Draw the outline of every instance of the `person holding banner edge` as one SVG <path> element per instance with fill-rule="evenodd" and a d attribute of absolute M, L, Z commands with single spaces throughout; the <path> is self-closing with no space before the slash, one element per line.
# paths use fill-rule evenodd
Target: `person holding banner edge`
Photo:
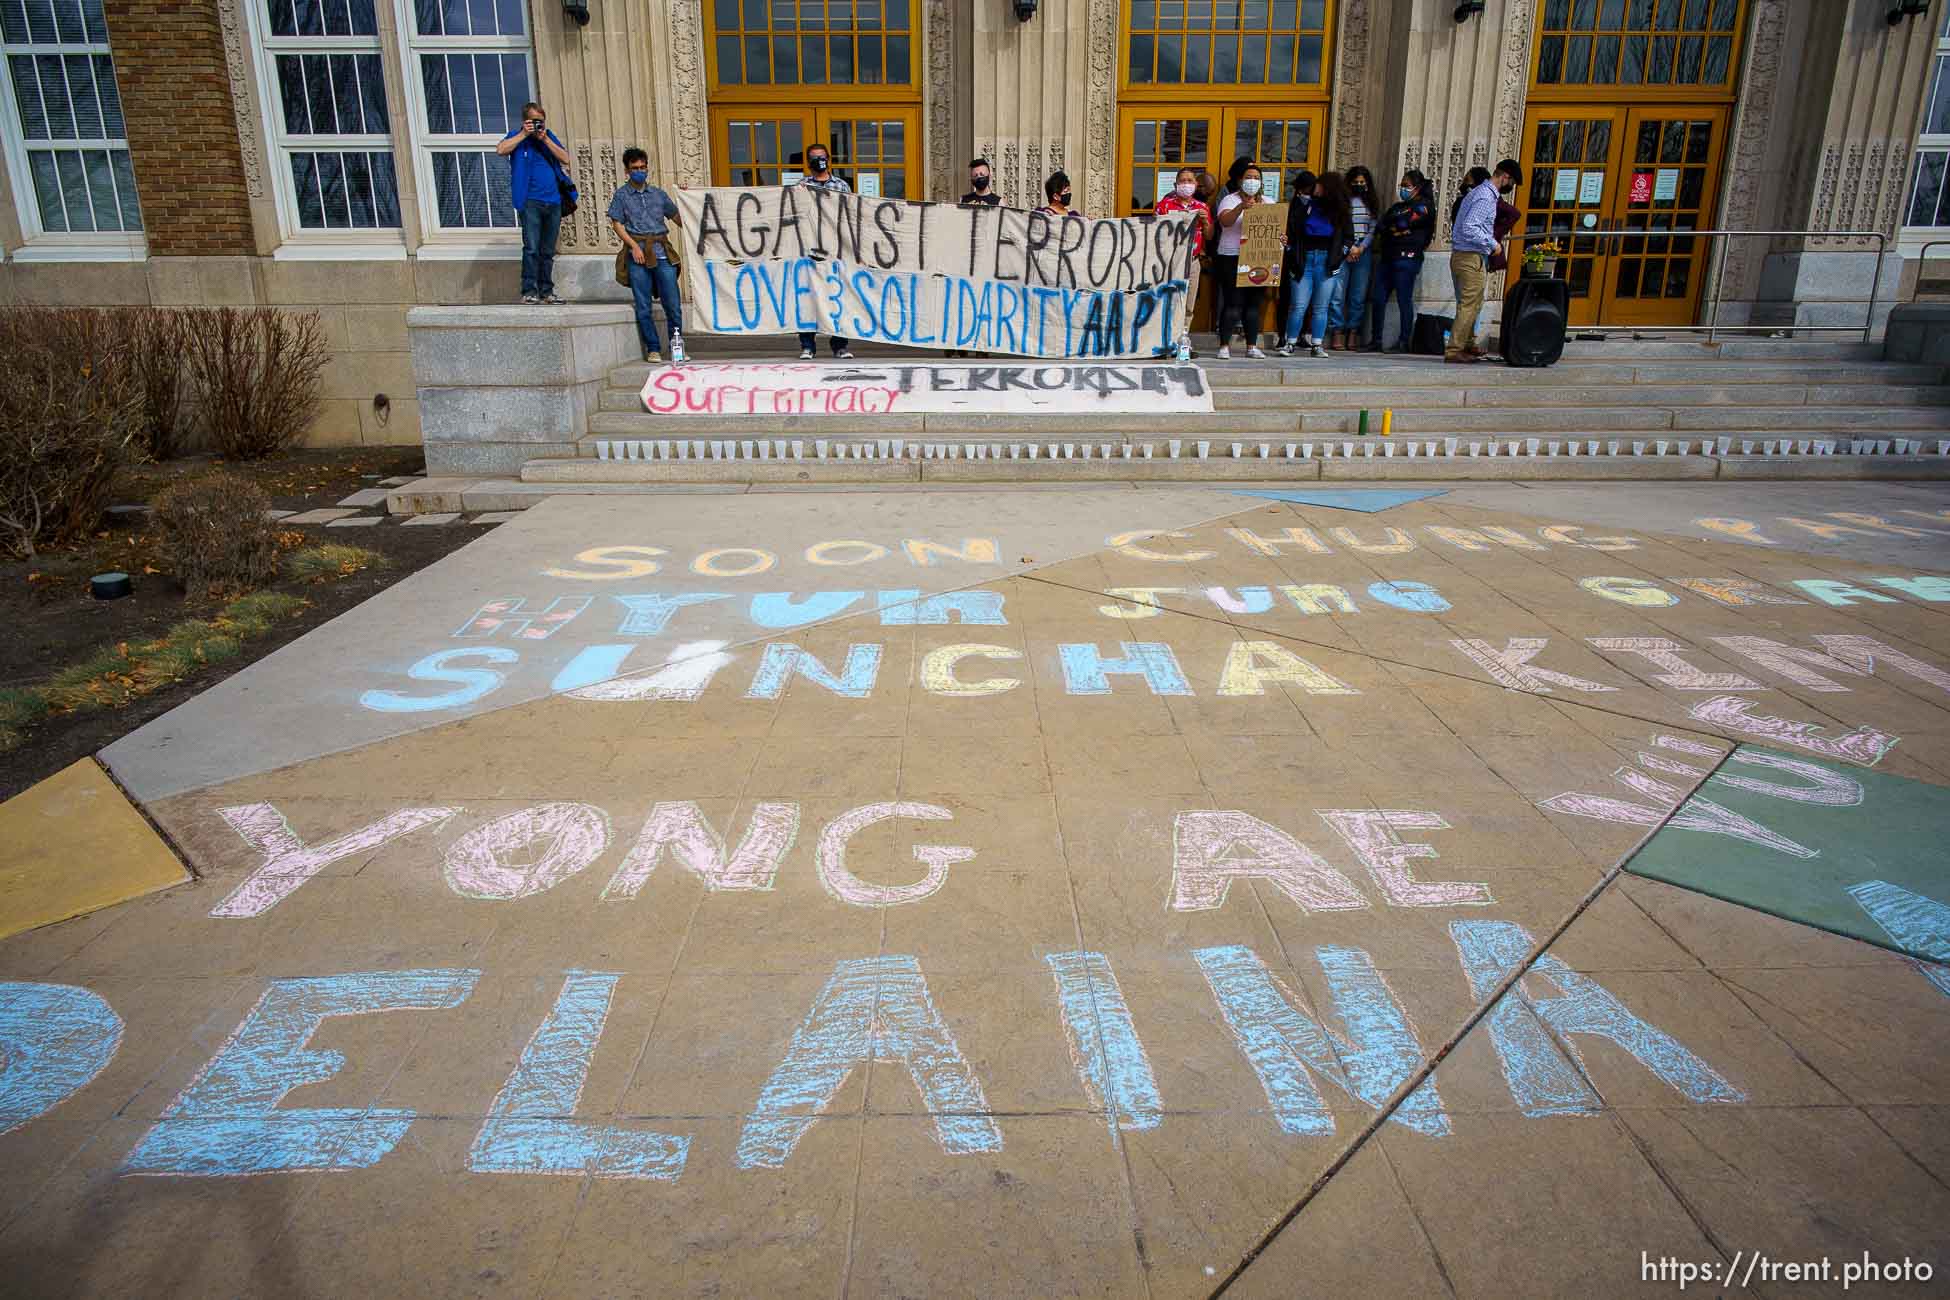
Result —
<path fill-rule="evenodd" d="M 683 360 L 681 299 L 677 279 L 677 258 L 669 249 L 668 222 L 681 221 L 678 208 L 664 189 L 648 184 L 648 155 L 641 147 L 629 147 L 622 156 L 627 181 L 618 187 L 605 214 L 625 247 L 618 261 L 632 294 L 639 337 L 646 361 Z M 664 358 L 652 312 L 653 296 L 661 304 L 671 331 L 671 352 Z"/>
<path fill-rule="evenodd" d="M 848 182 L 830 170 L 830 150 L 824 144 L 814 143 L 806 153 L 807 173 L 799 182 L 800 186 L 840 193 L 850 193 Z M 846 339 L 834 335 L 828 342 L 834 359 L 849 360 L 855 359 Z M 810 332 L 800 332 L 800 360 L 814 360 L 817 335 Z"/>

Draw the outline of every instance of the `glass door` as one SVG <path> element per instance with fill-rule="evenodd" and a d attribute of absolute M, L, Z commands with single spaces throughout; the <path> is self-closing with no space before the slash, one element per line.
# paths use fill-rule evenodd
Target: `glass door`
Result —
<path fill-rule="evenodd" d="M 811 141 L 824 141 L 829 149 L 832 168 L 856 192 L 872 197 L 909 198 L 919 192 L 913 146 L 918 137 L 918 111 L 884 103 L 786 111 L 724 107 L 712 109 L 714 183 L 722 185 L 779 185 L 796 183 L 805 173 L 805 150 Z"/>
<path fill-rule="evenodd" d="M 1522 201 L 1524 241 L 1513 241 L 1508 277 L 1513 281 L 1520 273 L 1522 243 L 1552 241 L 1560 247 L 1555 274 L 1569 283 L 1569 323 L 1576 325 L 1600 323 L 1610 241 L 1585 232 L 1612 228 L 1610 212 L 1624 133 L 1625 110 L 1613 108 L 1580 109 L 1550 108 L 1548 116 L 1533 116 L 1527 125 L 1522 156 L 1528 183 L 1527 200 Z"/>
<path fill-rule="evenodd" d="M 1119 180 L 1118 216 L 1152 212 L 1157 201 L 1172 189 L 1178 170 L 1185 165 L 1211 171 L 1222 180 L 1230 158 L 1218 160 L 1222 128 L 1222 111 L 1215 109 L 1184 110 L 1128 107 L 1120 111 L 1120 156 L 1129 161 Z"/>
<path fill-rule="evenodd" d="M 1671 325 L 1696 323 L 1710 242 L 1678 232 L 1712 228 L 1727 109 L 1713 108 L 1639 108 L 1629 111 L 1611 207 L 1614 228 L 1676 233 L 1619 239 L 1602 309 L 1605 322 L 1629 325 Z"/>

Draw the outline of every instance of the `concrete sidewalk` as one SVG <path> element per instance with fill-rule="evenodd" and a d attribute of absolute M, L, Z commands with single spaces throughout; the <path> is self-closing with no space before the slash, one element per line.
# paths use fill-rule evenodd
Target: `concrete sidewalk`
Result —
<path fill-rule="evenodd" d="M 1950 541 L 1900 511 L 1943 508 L 1929 488 L 1861 488 L 1833 509 L 1918 524 L 1913 532 L 1762 542 L 1688 524 L 1761 515 L 1753 489 L 1705 487 L 1620 507 L 1588 491 L 1472 487 L 1369 514 L 1208 490 L 553 499 L 111 748 L 107 760 L 197 869 L 193 884 L 0 941 L 0 1253 L 21 1294 L 1018 1295 L 1608 1295 L 1679 1289 L 1681 1260 L 1709 1293 L 1840 1294 L 1845 1262 L 1944 1268 L 1950 1212 L 1950 979 L 1940 966 L 1617 870 L 1655 828 L 1711 860 L 1734 842 L 1804 863 L 1764 819 L 1720 817 L 1712 773 L 1760 778 L 1797 820 L 1822 814 L 1793 767 L 1725 767 L 1736 744 L 1950 786 Z M 1950 940 L 1950 888 L 1915 905 L 1917 944 Z M 1831 1260 L 1829 1280 L 1788 1282 L 1769 1261 Z M 1771 514 L 1820 518 L 1804 495 Z"/>

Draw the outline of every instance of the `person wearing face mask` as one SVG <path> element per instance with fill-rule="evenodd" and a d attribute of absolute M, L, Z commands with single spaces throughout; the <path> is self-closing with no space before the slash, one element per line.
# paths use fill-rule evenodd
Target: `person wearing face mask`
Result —
<path fill-rule="evenodd" d="M 1057 217 L 1084 216 L 1072 207 L 1073 191 L 1070 179 L 1065 172 L 1058 170 L 1045 181 L 1046 203 L 1036 211 Z"/>
<path fill-rule="evenodd" d="M 1001 196 L 993 189 L 993 169 L 986 158 L 977 158 L 968 164 L 970 190 L 962 195 L 958 201 L 959 206 L 996 208 L 1002 205 Z M 945 354 L 948 358 L 985 357 L 990 354 L 950 349 Z"/>
<path fill-rule="evenodd" d="M 1324 358 L 1327 354 L 1324 346 L 1331 304 L 1353 243 L 1349 197 L 1345 180 L 1339 173 L 1328 172 L 1318 177 L 1312 202 L 1304 209 L 1290 204 L 1286 234 L 1285 274 L 1296 282 L 1279 350 L 1282 356 L 1290 356 L 1299 346 L 1306 346 L 1314 357 Z"/>
<path fill-rule="evenodd" d="M 640 341 L 646 361 L 683 360 L 681 335 L 682 311 L 677 277 L 678 257 L 669 244 L 667 223 L 680 220 L 678 207 L 664 190 L 648 183 L 647 153 L 639 147 L 630 147 L 622 154 L 627 182 L 617 188 L 605 215 L 624 246 L 618 258 L 618 269 L 632 293 Z M 671 331 L 671 351 L 663 355 L 652 312 L 653 297 L 660 302 Z"/>
<path fill-rule="evenodd" d="M 831 170 L 829 149 L 824 145 L 815 143 L 806 152 L 806 173 L 798 183 L 804 187 L 845 194 L 851 191 L 846 181 Z M 816 334 L 802 331 L 799 335 L 801 361 L 815 359 Z M 850 360 L 855 359 L 846 339 L 835 336 L 829 340 L 832 355 L 837 359 Z"/>
<path fill-rule="evenodd" d="M 1468 190 L 1457 205 L 1452 232 L 1451 268 L 1457 292 L 1457 310 L 1444 360 L 1451 364 L 1479 363 L 1485 354 L 1476 346 L 1475 332 L 1482 305 L 1488 274 L 1488 259 L 1499 250 L 1495 229 L 1499 197 L 1512 191 L 1522 178 L 1521 166 L 1513 159 L 1501 160 L 1490 177 Z"/>
<path fill-rule="evenodd" d="M 1219 340 L 1218 359 L 1231 359 L 1230 342 L 1235 333 L 1246 336 L 1249 357 L 1262 360 L 1265 354 L 1257 344 L 1263 290 L 1255 286 L 1241 287 L 1237 284 L 1239 255 L 1243 231 L 1239 223 L 1246 212 L 1262 202 L 1262 173 L 1250 157 L 1237 158 L 1229 170 L 1229 191 L 1220 200 L 1215 220 L 1218 228 L 1213 273 L 1220 292 L 1216 331 Z"/>
<path fill-rule="evenodd" d="M 1192 257 L 1201 260 L 1214 226 L 1209 206 L 1198 197 L 1198 170 L 1187 165 L 1178 170 L 1173 190 L 1157 201 L 1154 210 L 1155 215 L 1162 216 L 1180 213 L 1192 214 Z M 1188 335 L 1190 330 L 1190 314 L 1188 310 L 1184 324 Z"/>
<path fill-rule="evenodd" d="M 1399 182 L 1396 201 L 1380 218 L 1374 257 L 1376 282 L 1371 302 L 1372 338 L 1366 350 L 1383 351 L 1387 304 L 1392 295 L 1399 308 L 1398 342 L 1392 351 L 1403 353 L 1410 351 L 1415 314 L 1414 289 L 1422 269 L 1425 251 L 1434 238 L 1436 220 L 1433 188 L 1425 175 L 1417 169 L 1408 169 Z"/>
<path fill-rule="evenodd" d="M 985 158 L 977 158 L 968 165 L 970 190 L 962 195 L 958 201 L 960 206 L 975 206 L 996 207 L 1002 205 L 1002 199 L 993 187 L 993 174 L 991 166 Z"/>
<path fill-rule="evenodd" d="M 1370 255 L 1377 211 L 1373 178 L 1368 168 L 1357 164 L 1346 172 L 1349 218 L 1353 242 L 1329 307 L 1329 349 L 1346 350 L 1359 346 L 1359 336 L 1366 313 L 1373 259 Z"/>

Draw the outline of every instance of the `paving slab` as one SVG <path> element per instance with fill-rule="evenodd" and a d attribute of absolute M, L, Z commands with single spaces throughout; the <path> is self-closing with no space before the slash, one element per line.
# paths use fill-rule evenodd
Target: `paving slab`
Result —
<path fill-rule="evenodd" d="M 0 938 L 61 921 L 183 882 L 189 878 L 181 860 L 93 760 L 85 758 L 0 804 Z"/>

